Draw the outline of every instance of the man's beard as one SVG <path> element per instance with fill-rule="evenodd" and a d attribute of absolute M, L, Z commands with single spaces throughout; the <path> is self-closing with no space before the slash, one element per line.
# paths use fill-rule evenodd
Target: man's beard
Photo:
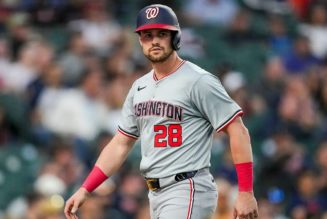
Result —
<path fill-rule="evenodd" d="M 155 56 L 151 55 L 151 52 L 150 52 L 147 54 L 144 55 L 153 63 L 161 63 L 165 61 L 170 57 L 174 50 L 172 49 L 166 52 L 167 51 L 163 50 L 163 48 L 160 48 L 164 51 L 162 55 L 160 56 Z"/>

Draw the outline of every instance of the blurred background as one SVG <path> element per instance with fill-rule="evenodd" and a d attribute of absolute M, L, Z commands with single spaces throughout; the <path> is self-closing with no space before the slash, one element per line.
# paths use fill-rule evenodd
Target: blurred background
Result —
<path fill-rule="evenodd" d="M 228 92 L 245 111 L 243 119 L 250 132 L 255 160 L 255 192 L 258 199 L 261 219 L 327 219 L 327 0 L 173 0 L 168 1 L 132 0 L 1 0 L 0 7 L 0 219 L 62 219 L 64 202 L 81 184 L 92 167 L 100 151 L 116 132 L 123 101 L 133 81 L 148 72 L 151 68 L 141 52 L 137 36 L 134 32 L 136 13 L 147 4 L 162 3 L 170 6 L 177 12 L 182 30 L 182 47 L 179 53 L 182 58 L 192 61 L 219 77 Z M 98 188 L 80 210 L 80 219 L 149 219 L 147 189 L 138 169 L 140 158 L 140 146 L 138 141 L 121 170 Z M 231 218 L 232 206 L 237 190 L 237 182 L 226 135 L 219 133 L 215 137 L 212 153 L 212 172 L 217 182 L 220 194 L 215 219 Z"/>

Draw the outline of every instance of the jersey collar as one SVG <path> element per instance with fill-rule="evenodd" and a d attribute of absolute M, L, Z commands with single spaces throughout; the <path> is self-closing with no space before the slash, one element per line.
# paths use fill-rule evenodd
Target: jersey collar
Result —
<path fill-rule="evenodd" d="M 175 69 L 170 72 L 165 76 L 159 80 L 156 75 L 154 71 L 153 72 L 153 79 L 157 82 L 162 80 L 172 74 L 176 72 L 176 71 L 187 61 L 183 60 L 182 61 Z"/>

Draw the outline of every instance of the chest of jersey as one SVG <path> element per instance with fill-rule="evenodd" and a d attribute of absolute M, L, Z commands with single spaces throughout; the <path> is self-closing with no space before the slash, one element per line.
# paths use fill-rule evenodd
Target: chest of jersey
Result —
<path fill-rule="evenodd" d="M 189 107 L 189 98 L 186 87 L 187 88 L 186 84 L 180 81 L 172 80 L 175 78 L 167 78 L 161 81 L 155 81 L 153 80 L 148 82 L 143 85 L 138 85 L 136 93 L 135 93 L 133 102 L 135 115 L 137 116 L 137 118 L 142 120 L 147 119 L 151 119 L 155 118 L 160 120 L 165 119 L 176 121 L 182 121 L 185 108 Z"/>

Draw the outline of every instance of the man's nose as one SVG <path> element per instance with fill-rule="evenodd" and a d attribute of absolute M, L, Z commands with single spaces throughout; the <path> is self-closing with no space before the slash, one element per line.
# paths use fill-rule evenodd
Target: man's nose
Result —
<path fill-rule="evenodd" d="M 160 39 L 159 38 L 158 36 L 153 36 L 152 43 L 153 44 L 159 44 Z"/>

